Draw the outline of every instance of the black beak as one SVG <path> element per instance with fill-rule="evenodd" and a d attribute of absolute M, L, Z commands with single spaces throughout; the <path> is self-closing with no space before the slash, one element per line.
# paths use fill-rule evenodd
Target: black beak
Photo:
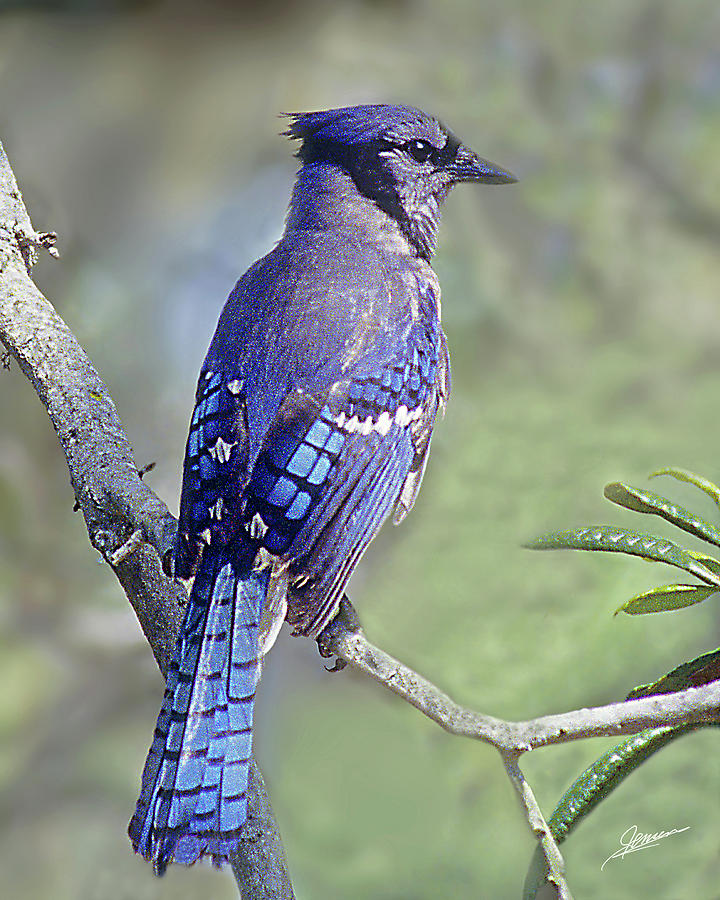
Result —
<path fill-rule="evenodd" d="M 487 184 L 503 184 L 514 183 L 518 180 L 512 173 L 477 155 L 466 147 L 462 146 L 458 150 L 455 160 L 446 166 L 446 170 L 454 182 L 479 182 Z"/>

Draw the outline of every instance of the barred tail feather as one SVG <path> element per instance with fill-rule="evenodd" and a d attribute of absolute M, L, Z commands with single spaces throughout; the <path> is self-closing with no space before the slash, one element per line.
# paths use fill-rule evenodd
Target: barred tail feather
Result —
<path fill-rule="evenodd" d="M 154 863 L 156 872 L 161 875 L 170 861 L 189 864 L 208 854 L 217 865 L 228 858 L 247 818 L 247 784 L 251 749 L 253 704 L 260 673 L 259 627 L 268 584 L 268 572 L 253 572 L 243 580 L 239 579 L 230 560 L 205 553 L 194 583 L 175 658 L 169 669 L 165 695 L 142 778 L 141 794 L 128 830 L 135 850 Z"/>

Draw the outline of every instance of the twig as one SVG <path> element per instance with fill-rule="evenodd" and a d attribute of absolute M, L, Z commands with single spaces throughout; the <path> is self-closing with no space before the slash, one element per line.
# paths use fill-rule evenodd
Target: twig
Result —
<path fill-rule="evenodd" d="M 488 742 L 501 752 L 520 753 L 543 747 L 591 737 L 629 735 L 651 727 L 686 724 L 715 720 L 720 716 L 720 681 L 676 693 L 659 695 L 592 708 L 581 709 L 520 722 L 508 721 L 483 714 L 459 705 L 425 678 L 369 642 L 360 628 L 349 601 L 345 598 L 339 615 L 318 638 L 323 655 L 334 655 L 368 675 L 411 704 L 450 733 Z"/>
<path fill-rule="evenodd" d="M 554 885 L 560 900 L 572 900 L 572 896 L 564 876 L 564 861 L 554 837 L 538 805 L 534 795 L 519 766 L 520 753 L 516 752 L 503 752 L 501 755 L 507 774 L 518 793 L 522 806 L 531 829 L 539 844 L 547 864 L 547 881 Z"/>
<path fill-rule="evenodd" d="M 50 417 L 64 450 L 78 507 L 84 514 L 91 542 L 110 563 L 136 613 L 144 633 L 164 674 L 172 656 L 187 595 L 181 584 L 163 576 L 159 558 L 172 544 L 177 524 L 163 503 L 142 481 L 109 392 L 68 327 L 33 283 L 28 273 L 39 248 L 54 251 L 54 235 L 35 233 L 4 151 L 0 143 L 0 338 L 35 388 Z M 259 772 L 254 768 L 249 790 L 249 819 L 238 846 L 234 870 L 243 900 L 290 900 L 294 897 L 280 837 Z"/>

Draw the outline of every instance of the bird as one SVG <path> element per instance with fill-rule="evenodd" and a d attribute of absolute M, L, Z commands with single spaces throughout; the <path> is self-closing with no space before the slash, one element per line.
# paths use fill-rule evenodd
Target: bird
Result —
<path fill-rule="evenodd" d="M 240 278 L 224 307 L 199 376 L 184 462 L 178 533 L 171 560 L 174 576 L 193 582 L 129 833 L 133 847 L 163 875 L 169 863 L 191 864 L 206 856 L 218 867 L 229 860 L 246 821 L 254 701 L 263 659 L 286 620 L 295 634 L 317 638 L 336 614 L 352 571 L 388 516 L 398 525 L 413 507 L 424 473 L 434 424 L 451 391 L 448 352 L 440 320 L 440 285 L 430 262 L 436 248 L 442 203 L 457 183 L 505 184 L 518 180 L 508 171 L 478 156 L 434 117 L 412 107 L 382 103 L 290 114 L 286 137 L 299 142 L 299 167 L 281 240 Z"/>

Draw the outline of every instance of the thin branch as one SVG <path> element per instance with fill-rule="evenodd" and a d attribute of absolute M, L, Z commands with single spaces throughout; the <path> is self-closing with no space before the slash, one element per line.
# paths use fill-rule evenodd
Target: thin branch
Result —
<path fill-rule="evenodd" d="M 519 768 L 519 752 L 505 752 L 501 755 L 508 777 L 518 793 L 522 806 L 531 829 L 540 846 L 547 864 L 546 880 L 554 886 L 559 900 L 573 900 L 564 875 L 564 861 L 554 837 L 538 805 L 533 792 Z"/>
<path fill-rule="evenodd" d="M 39 249 L 54 251 L 55 235 L 37 233 L 33 228 L 5 152 L 0 143 L 0 338 L 35 388 L 50 417 L 64 451 L 77 503 L 85 518 L 91 543 L 102 553 L 122 585 L 163 673 L 172 657 L 187 595 L 182 585 L 164 576 L 159 558 L 172 544 L 177 524 L 163 502 L 141 481 L 132 453 L 109 392 L 68 327 L 31 280 L 29 272 Z M 243 900 L 290 900 L 294 897 L 280 837 L 259 771 L 252 767 L 249 791 L 249 819 L 240 840 L 233 866 Z"/>
<path fill-rule="evenodd" d="M 487 742 L 502 752 L 520 753 L 551 745 L 592 737 L 634 734 L 647 728 L 712 721 L 720 718 L 720 681 L 675 693 L 659 695 L 592 708 L 587 708 L 519 722 L 508 721 L 483 714 L 459 705 L 425 678 L 369 642 L 360 628 L 349 601 L 345 598 L 340 613 L 320 636 L 319 641 L 324 656 L 335 656 L 365 673 L 411 704 L 450 733 Z"/>

